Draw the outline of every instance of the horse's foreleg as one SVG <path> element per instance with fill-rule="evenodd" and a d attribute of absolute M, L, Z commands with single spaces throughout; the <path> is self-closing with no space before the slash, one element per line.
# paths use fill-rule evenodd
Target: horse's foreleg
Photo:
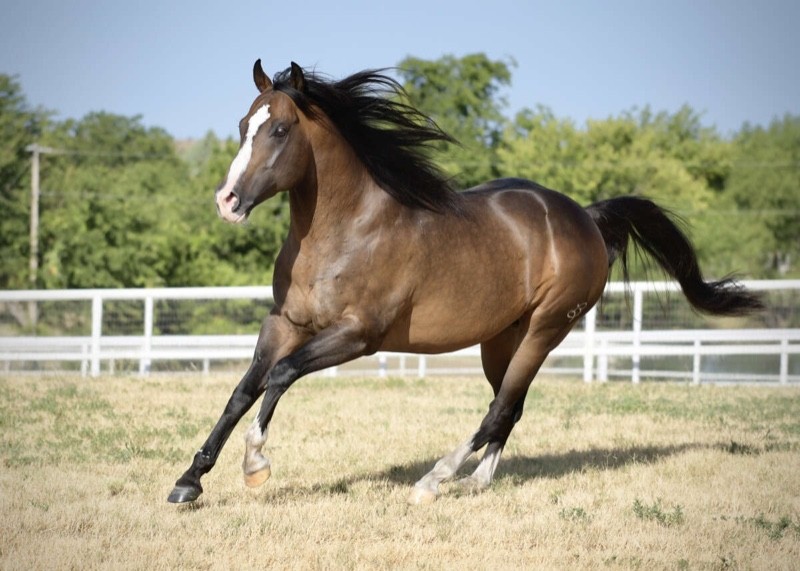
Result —
<path fill-rule="evenodd" d="M 167 500 L 172 503 L 182 503 L 194 501 L 202 494 L 203 490 L 199 479 L 212 469 L 224 444 L 235 426 L 244 414 L 254 403 L 263 390 L 263 380 L 266 375 L 266 364 L 258 359 L 254 359 L 250 367 L 232 394 L 220 418 L 205 442 L 195 455 L 190 467 L 177 481 Z"/>
<path fill-rule="evenodd" d="M 263 484 L 271 475 L 270 461 L 262 454 L 261 450 L 266 441 L 268 428 L 278 402 L 282 396 L 295 381 L 306 374 L 343 363 L 364 355 L 371 345 L 367 342 L 363 327 L 359 321 L 354 319 L 346 319 L 324 330 L 311 339 L 296 351 L 278 361 L 269 373 L 266 384 L 266 389 L 260 410 L 245 437 L 246 446 L 245 455 L 242 467 L 247 485 L 253 487 Z"/>
<path fill-rule="evenodd" d="M 229 437 L 236 424 L 264 391 L 268 371 L 277 356 L 286 351 L 286 346 L 290 339 L 284 332 L 276 318 L 271 316 L 267 318 L 261 330 L 254 357 L 249 368 L 233 392 L 220 418 L 203 445 L 194 457 L 191 466 L 177 481 L 167 500 L 172 503 L 182 503 L 194 501 L 202 494 L 201 477 L 212 469 L 223 446 Z"/>

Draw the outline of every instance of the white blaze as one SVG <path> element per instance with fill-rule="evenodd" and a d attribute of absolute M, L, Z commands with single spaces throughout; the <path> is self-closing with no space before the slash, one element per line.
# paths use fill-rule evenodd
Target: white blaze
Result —
<path fill-rule="evenodd" d="M 270 117 L 268 104 L 259 108 L 248 120 L 248 126 L 244 142 L 229 168 L 225 184 L 217 193 L 216 198 L 222 216 L 228 220 L 239 221 L 244 215 L 236 216 L 231 210 L 233 206 L 231 193 L 247 168 L 252 156 L 252 148 L 253 140 L 258 130 Z"/>

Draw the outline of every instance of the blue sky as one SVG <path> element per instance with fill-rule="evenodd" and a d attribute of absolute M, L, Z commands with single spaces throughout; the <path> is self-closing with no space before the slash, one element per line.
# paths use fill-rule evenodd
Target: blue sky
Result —
<path fill-rule="evenodd" d="M 644 106 L 673 112 L 686 103 L 702 114 L 703 122 L 728 136 L 746 122 L 764 124 L 786 113 L 800 114 L 800 2 L 796 0 L 664 0 L 550 1 L 468 0 L 372 2 L 304 0 L 204 2 L 139 0 L 135 2 L 103 1 L 4 0 L 0 9 L 0 73 L 18 75 L 30 104 L 58 111 L 58 118 L 81 117 L 91 111 L 102 110 L 125 115 L 142 115 L 145 125 L 162 127 L 178 138 L 200 137 L 210 128 L 222 136 L 232 135 L 255 94 L 251 76 L 252 61 L 260 57 L 270 75 L 294 61 L 338 78 L 364 68 L 393 66 L 408 55 L 428 59 L 483 51 L 495 59 L 514 58 L 513 84 L 507 92 L 510 113 L 541 103 L 582 125 L 589 118 L 604 118 Z"/>

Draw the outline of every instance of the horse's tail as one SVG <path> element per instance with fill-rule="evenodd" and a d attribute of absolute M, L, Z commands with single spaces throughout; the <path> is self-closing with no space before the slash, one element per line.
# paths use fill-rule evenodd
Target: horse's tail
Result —
<path fill-rule="evenodd" d="M 691 305 L 700 311 L 720 315 L 740 315 L 764 308 L 759 297 L 747 290 L 731 278 L 708 282 L 704 281 L 699 267 L 695 250 L 688 238 L 671 218 L 671 214 L 648 199 L 634 197 L 619 197 L 595 203 L 585 208 L 601 231 L 608 253 L 610 266 L 619 258 L 621 262 L 624 280 L 629 281 L 627 255 L 630 239 L 648 254 L 653 257 L 663 270 L 678 282 Z"/>

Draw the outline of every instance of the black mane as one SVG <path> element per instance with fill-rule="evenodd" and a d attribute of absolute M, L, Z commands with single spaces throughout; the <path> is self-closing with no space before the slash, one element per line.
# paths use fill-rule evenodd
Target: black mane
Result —
<path fill-rule="evenodd" d="M 317 108 L 327 116 L 352 147 L 379 186 L 399 202 L 411 208 L 420 208 L 440 213 L 460 210 L 461 197 L 451 186 L 449 180 L 432 162 L 428 152 L 435 141 L 456 142 L 429 118 L 419 111 L 401 101 L 405 92 L 399 83 L 378 70 L 368 70 L 357 73 L 339 81 L 328 80 L 316 73 L 304 71 L 305 83 L 303 92 L 293 88 L 290 69 L 277 73 L 273 82 L 274 89 L 286 93 L 305 115 L 313 117 Z"/>

